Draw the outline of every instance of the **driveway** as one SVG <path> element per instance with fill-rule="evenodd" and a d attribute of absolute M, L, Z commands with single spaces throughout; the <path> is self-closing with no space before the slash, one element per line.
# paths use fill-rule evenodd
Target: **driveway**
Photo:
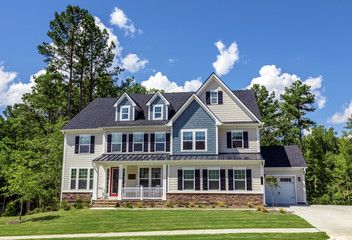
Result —
<path fill-rule="evenodd" d="M 352 206 L 342 206 L 320 205 L 312 205 L 308 206 L 292 206 L 285 208 L 289 211 L 291 211 L 304 219 L 321 231 L 326 232 L 332 239 L 341 240 L 352 239 Z"/>

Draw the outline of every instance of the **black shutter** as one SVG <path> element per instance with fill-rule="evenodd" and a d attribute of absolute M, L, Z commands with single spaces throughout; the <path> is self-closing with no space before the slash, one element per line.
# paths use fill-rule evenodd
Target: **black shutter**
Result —
<path fill-rule="evenodd" d="M 220 172 L 220 180 L 221 190 L 224 191 L 226 190 L 226 180 L 225 173 L 225 169 L 221 169 Z"/>
<path fill-rule="evenodd" d="M 263 177 L 261 177 L 261 185 L 263 185 Z"/>
<path fill-rule="evenodd" d="M 232 145 L 231 132 L 227 132 L 227 148 L 232 148 Z"/>
<path fill-rule="evenodd" d="M 222 91 L 218 91 L 218 104 L 223 104 L 223 92 Z"/>
<path fill-rule="evenodd" d="M 126 134 L 122 134 L 122 152 L 126 152 L 126 147 L 127 135 Z"/>
<path fill-rule="evenodd" d="M 129 134 L 129 139 L 128 140 L 129 142 L 128 147 L 128 151 L 131 152 L 133 151 L 133 134 Z"/>
<path fill-rule="evenodd" d="M 166 152 L 170 152 L 170 133 L 166 133 Z"/>
<path fill-rule="evenodd" d="M 111 150 L 112 144 L 111 146 L 112 139 L 112 135 L 110 134 L 108 134 L 107 139 L 107 152 L 111 152 L 112 148 Z"/>
<path fill-rule="evenodd" d="M 197 169 L 195 171 L 195 190 L 200 190 L 200 171 L 201 170 Z"/>
<path fill-rule="evenodd" d="M 208 174 L 207 169 L 203 169 L 203 190 L 208 190 Z"/>
<path fill-rule="evenodd" d="M 178 190 L 182 190 L 182 181 L 183 183 L 182 174 L 182 169 L 179 169 L 178 172 Z"/>
<path fill-rule="evenodd" d="M 229 190 L 234 190 L 233 181 L 234 183 L 233 178 L 233 169 L 228 169 L 228 183 L 229 187 L 228 185 Z"/>
<path fill-rule="evenodd" d="M 150 152 L 154 152 L 155 150 L 154 151 L 155 145 L 155 134 L 151 134 L 151 139 L 150 140 L 151 144 L 150 148 Z"/>
<path fill-rule="evenodd" d="M 75 154 L 78 154 L 79 152 L 79 143 L 80 137 L 79 136 L 75 136 Z"/>
<path fill-rule="evenodd" d="M 95 136 L 91 136 L 90 139 L 90 153 L 94 153 L 95 141 Z"/>
<path fill-rule="evenodd" d="M 144 152 L 148 152 L 148 134 L 144 134 Z"/>
<path fill-rule="evenodd" d="M 248 137 L 248 132 L 243 132 L 244 144 L 244 148 L 249 148 Z"/>
<path fill-rule="evenodd" d="M 247 189 L 247 191 L 251 191 L 252 189 L 252 182 L 251 169 L 247 169 L 246 172 Z"/>
<path fill-rule="evenodd" d="M 210 93 L 208 90 L 206 93 L 206 104 L 208 104 L 209 106 L 210 102 Z"/>

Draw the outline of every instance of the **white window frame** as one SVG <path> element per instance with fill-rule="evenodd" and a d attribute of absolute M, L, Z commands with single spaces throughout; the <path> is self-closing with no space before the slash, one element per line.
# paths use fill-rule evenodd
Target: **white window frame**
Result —
<path fill-rule="evenodd" d="M 79 154 L 89 154 L 90 152 L 91 136 L 90 134 L 80 134 L 79 137 Z M 88 137 L 89 139 L 89 143 L 87 144 L 81 144 L 81 137 Z M 85 152 L 81 153 L 81 145 L 88 145 L 88 152 Z"/>
<path fill-rule="evenodd" d="M 132 136 L 132 140 L 133 152 L 144 152 L 144 132 L 133 132 Z M 134 135 L 137 135 L 138 134 L 142 135 L 142 143 L 141 141 L 142 146 L 141 151 L 135 151 L 135 148 Z M 140 144 L 140 142 L 136 142 L 136 144 Z"/>
<path fill-rule="evenodd" d="M 166 132 L 155 132 L 155 141 L 154 146 L 155 152 L 166 152 L 166 136 Z M 162 142 L 157 142 L 156 139 L 156 135 L 159 134 L 164 134 L 164 137 L 165 141 L 163 143 L 164 143 L 164 151 L 157 151 L 156 144 L 158 143 L 162 143 Z"/>
<path fill-rule="evenodd" d="M 233 187 L 234 191 L 239 191 L 239 192 L 243 191 L 247 191 L 247 177 L 246 172 L 247 168 L 245 167 L 233 167 Z M 235 181 L 236 183 L 235 174 L 235 170 L 244 170 L 245 172 L 245 180 L 244 178 L 245 185 L 245 189 L 243 190 L 236 190 L 236 188 Z M 238 180 L 241 181 L 243 180 Z"/>
<path fill-rule="evenodd" d="M 220 168 L 218 167 L 208 167 L 207 170 L 207 175 L 208 173 L 207 179 L 208 177 L 207 181 L 208 179 L 208 191 L 220 191 L 221 189 L 221 183 Z M 217 170 L 219 173 L 219 179 L 218 177 L 219 184 L 219 188 L 215 190 L 211 190 L 210 187 L 210 180 L 211 182 L 209 175 L 210 177 L 209 170 Z M 216 179 L 211 179 L 214 180 Z"/>
<path fill-rule="evenodd" d="M 159 168 L 160 170 L 160 187 L 162 187 L 163 182 L 162 179 L 163 174 L 163 170 L 161 166 L 139 166 L 138 169 L 138 182 L 137 180 L 138 185 L 142 185 L 140 183 L 140 170 L 141 168 L 145 168 L 148 169 L 148 182 L 148 187 L 152 187 L 152 180 L 155 179 L 159 179 L 159 178 L 152 178 L 152 169 L 155 168 Z M 147 178 L 141 178 L 143 179 L 147 179 Z"/>
<path fill-rule="evenodd" d="M 131 109 L 130 108 L 132 107 L 128 106 L 121 106 L 120 109 L 120 121 L 130 121 L 130 111 Z M 128 118 L 127 119 L 123 119 L 122 116 L 124 114 L 125 114 L 127 113 L 123 113 L 123 109 L 128 109 L 128 113 L 127 114 L 128 114 Z"/>
<path fill-rule="evenodd" d="M 206 152 L 207 150 L 207 129 L 182 129 L 181 132 L 181 152 Z M 184 150 L 183 147 L 183 136 L 184 132 L 192 132 L 192 149 L 190 150 Z M 196 132 L 205 132 L 205 149 L 196 150 Z"/>
<path fill-rule="evenodd" d="M 91 178 L 90 177 L 90 172 L 92 168 L 94 170 L 94 168 L 80 167 L 71 167 L 70 169 L 70 173 L 69 190 L 72 191 L 82 191 L 86 192 L 89 191 L 89 192 L 94 190 L 92 189 L 90 189 L 90 182 Z M 86 169 L 87 171 L 87 188 L 85 189 L 78 189 L 79 181 L 79 170 L 81 169 Z M 76 185 L 74 189 L 71 189 L 71 179 L 72 169 L 76 169 L 76 176 L 75 180 L 76 182 L 75 186 Z M 94 183 L 94 172 L 93 173 L 93 185 Z"/>
<path fill-rule="evenodd" d="M 217 105 L 218 103 L 218 90 L 213 90 L 211 91 L 210 92 L 210 104 L 213 105 Z M 212 97 L 212 93 L 216 93 L 216 99 L 216 103 L 214 103 L 213 104 L 212 99 L 215 98 L 215 97 Z"/>
<path fill-rule="evenodd" d="M 163 115 L 164 105 L 162 104 L 157 104 L 153 106 L 153 120 L 163 120 Z M 155 108 L 157 107 L 161 107 L 161 117 L 160 118 L 156 118 L 155 115 Z"/>
<path fill-rule="evenodd" d="M 111 153 L 122 152 L 122 134 L 123 133 L 119 132 L 117 133 L 112 133 L 111 136 Z M 114 143 L 113 140 L 113 135 L 120 135 L 121 137 L 121 143 Z M 119 151 L 113 151 L 113 144 L 121 144 L 121 148 L 120 148 L 121 150 Z"/>
<path fill-rule="evenodd" d="M 234 147 L 233 144 L 234 140 L 233 139 L 233 133 L 237 132 L 241 132 L 242 134 L 242 147 L 240 148 L 244 148 L 244 143 L 243 130 L 232 130 L 231 133 L 231 148 L 234 149 L 238 147 Z"/>
<path fill-rule="evenodd" d="M 195 168 L 193 167 L 186 167 L 182 168 L 182 191 L 195 191 Z M 191 170 L 193 171 L 193 189 L 184 189 L 184 181 L 192 181 L 192 180 L 189 179 L 185 180 L 184 175 L 184 171 L 186 170 Z"/>

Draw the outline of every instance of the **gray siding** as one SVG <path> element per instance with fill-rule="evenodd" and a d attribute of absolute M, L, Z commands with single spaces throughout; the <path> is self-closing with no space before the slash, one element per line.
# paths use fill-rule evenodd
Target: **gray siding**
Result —
<path fill-rule="evenodd" d="M 167 110 L 166 112 L 167 108 L 167 107 L 164 101 L 159 97 L 159 96 L 154 99 L 154 100 L 151 104 L 149 108 L 150 108 L 150 120 L 153 120 L 154 115 L 153 114 L 153 110 L 155 105 L 163 105 L 163 116 L 162 120 L 166 120 L 167 118 Z"/>
<path fill-rule="evenodd" d="M 120 108 L 123 106 L 130 106 L 130 119 L 132 122 L 133 118 L 133 113 L 134 109 L 132 105 L 128 100 L 126 97 L 125 97 L 117 107 L 117 121 L 120 121 Z"/>
<path fill-rule="evenodd" d="M 183 154 L 187 155 L 196 154 L 216 154 L 216 127 L 215 122 L 201 106 L 194 99 L 185 110 L 181 114 L 173 124 L 173 128 L 172 133 L 173 141 L 172 154 Z M 207 152 L 194 151 L 196 152 L 181 152 L 181 129 L 207 129 Z"/>

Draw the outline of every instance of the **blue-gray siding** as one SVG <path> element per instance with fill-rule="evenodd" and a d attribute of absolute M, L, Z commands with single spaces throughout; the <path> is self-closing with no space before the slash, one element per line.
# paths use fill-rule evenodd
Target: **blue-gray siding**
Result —
<path fill-rule="evenodd" d="M 173 124 L 173 143 L 172 154 L 183 154 L 187 155 L 192 154 L 216 154 L 216 127 L 215 122 L 201 106 L 194 99 L 185 110 L 181 114 Z M 207 129 L 207 152 L 201 152 L 197 151 L 195 152 L 181 152 L 181 129 Z"/>
<path fill-rule="evenodd" d="M 133 114 L 134 108 L 133 109 L 132 105 L 126 97 L 120 102 L 120 103 L 117 107 L 117 121 L 120 121 L 120 108 L 123 106 L 130 106 L 130 119 L 132 122 L 133 118 Z"/>
<path fill-rule="evenodd" d="M 163 105 L 163 119 L 161 120 L 166 120 L 166 111 L 167 107 L 164 101 L 163 101 L 158 95 L 150 105 L 150 120 L 153 120 L 153 114 L 154 106 L 157 105 Z"/>

